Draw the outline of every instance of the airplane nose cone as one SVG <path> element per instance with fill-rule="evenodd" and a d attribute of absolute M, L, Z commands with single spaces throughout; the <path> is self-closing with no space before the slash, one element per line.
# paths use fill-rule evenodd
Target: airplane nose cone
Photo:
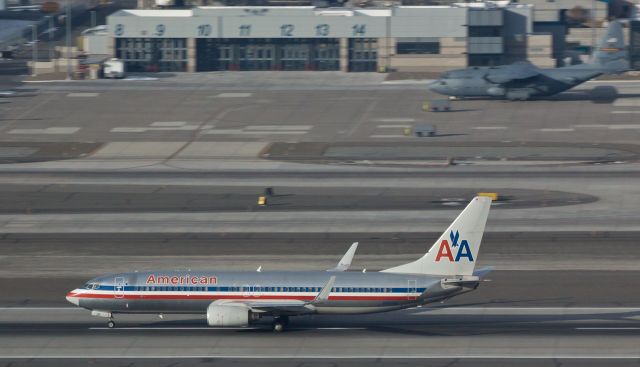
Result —
<path fill-rule="evenodd" d="M 66 296 L 67 301 L 77 306 L 79 306 L 79 299 L 80 298 L 76 297 L 76 293 L 72 292 L 69 292 Z"/>
<path fill-rule="evenodd" d="M 437 80 L 433 82 L 429 84 L 428 84 L 427 88 L 432 91 L 441 94 L 446 94 L 440 82 L 440 80 Z"/>

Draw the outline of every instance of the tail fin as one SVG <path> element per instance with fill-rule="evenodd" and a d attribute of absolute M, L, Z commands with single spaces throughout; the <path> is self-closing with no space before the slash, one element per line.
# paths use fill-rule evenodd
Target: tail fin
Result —
<path fill-rule="evenodd" d="M 413 262 L 384 270 L 382 272 L 439 275 L 449 276 L 456 275 L 472 275 L 473 273 L 491 203 L 491 198 L 478 196 L 473 199 L 424 256 Z"/>
<path fill-rule="evenodd" d="M 630 65 L 628 51 L 625 42 L 623 31 L 623 24 L 619 21 L 612 21 L 609 25 L 603 37 L 592 54 L 591 58 L 588 65 L 592 67 L 604 68 L 606 73 L 620 73 L 630 69 Z"/>

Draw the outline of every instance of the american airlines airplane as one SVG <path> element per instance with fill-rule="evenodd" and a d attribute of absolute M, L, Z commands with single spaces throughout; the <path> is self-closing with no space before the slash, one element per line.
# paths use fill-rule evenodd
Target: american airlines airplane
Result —
<path fill-rule="evenodd" d="M 353 244 L 336 268 L 326 271 L 282 272 L 255 271 L 251 272 L 209 271 L 157 271 L 114 274 L 93 279 L 83 287 L 69 292 L 66 297 L 69 302 L 92 311 L 92 315 L 109 318 L 108 327 L 115 327 L 113 315 L 119 313 L 140 313 L 155 314 L 182 313 L 205 314 L 208 325 L 214 327 L 243 327 L 264 317 L 273 317 L 273 331 L 283 331 L 291 316 L 314 314 L 359 314 L 384 312 L 413 307 L 450 298 L 476 289 L 482 279 L 492 268 L 474 269 L 491 203 L 489 197 L 475 197 L 423 257 L 413 262 L 376 272 L 347 272 L 358 243 Z"/>

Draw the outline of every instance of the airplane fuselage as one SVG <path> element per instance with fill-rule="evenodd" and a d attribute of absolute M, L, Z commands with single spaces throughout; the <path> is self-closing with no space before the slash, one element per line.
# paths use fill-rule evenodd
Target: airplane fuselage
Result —
<path fill-rule="evenodd" d="M 315 272 L 194 272 L 154 271 L 116 274 L 91 280 L 84 287 L 68 292 L 67 300 L 86 309 L 114 313 L 205 313 L 211 303 L 218 300 L 262 302 L 269 302 L 286 300 L 311 301 L 316 297 L 330 276 L 336 276 L 329 298 L 319 306 L 313 308 L 313 313 L 324 314 L 349 314 L 382 312 L 411 307 L 447 298 L 473 289 L 468 287 L 442 285 L 441 278 L 432 276 L 380 273 L 345 272 L 341 273 Z M 301 314 L 299 310 L 294 310 L 290 315 Z"/>
<path fill-rule="evenodd" d="M 594 69 L 571 67 L 552 69 L 538 69 L 538 74 L 529 78 L 518 80 L 513 80 L 506 83 L 497 83 L 492 81 L 492 74 L 502 67 L 495 68 L 472 68 L 450 72 L 447 77 L 437 80 L 430 86 L 431 90 L 437 93 L 458 98 L 473 97 L 518 99 L 528 99 L 534 97 L 541 97 L 554 95 L 566 91 L 602 74 L 600 71 Z"/>

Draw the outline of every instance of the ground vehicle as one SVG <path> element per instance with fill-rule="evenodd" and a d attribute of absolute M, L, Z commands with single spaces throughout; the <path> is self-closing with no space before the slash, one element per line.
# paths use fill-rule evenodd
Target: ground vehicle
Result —
<path fill-rule="evenodd" d="M 125 71 L 125 65 L 123 61 L 116 58 L 112 58 L 104 62 L 103 70 L 104 78 L 124 78 L 126 74 Z"/>
<path fill-rule="evenodd" d="M 420 137 L 428 136 L 431 137 L 435 136 L 437 132 L 436 126 L 431 124 L 423 123 L 414 126 L 414 132 L 415 136 Z"/>
<path fill-rule="evenodd" d="M 451 103 L 449 99 L 433 99 L 429 101 L 429 110 L 433 112 L 446 111 L 450 111 L 451 107 Z"/>

